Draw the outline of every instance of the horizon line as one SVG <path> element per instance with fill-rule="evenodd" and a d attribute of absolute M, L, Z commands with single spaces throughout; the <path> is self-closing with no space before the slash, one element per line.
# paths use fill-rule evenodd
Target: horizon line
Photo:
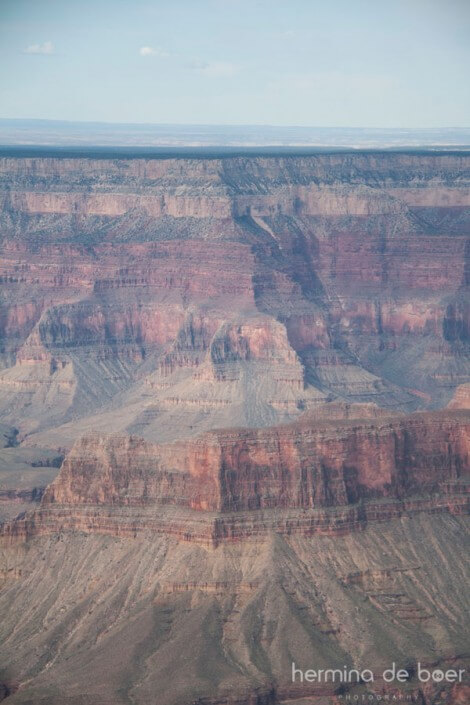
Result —
<path fill-rule="evenodd" d="M 348 125 L 329 125 L 283 124 L 247 122 L 241 123 L 220 123 L 198 122 L 130 122 L 103 120 L 75 120 L 56 118 L 0 117 L 0 122 L 24 122 L 57 123 L 91 125 L 141 126 L 158 127 L 225 127 L 229 128 L 244 127 L 254 127 L 284 129 L 306 129 L 357 130 L 414 131 L 457 130 L 470 130 L 470 126 L 456 125 L 442 125 L 431 127 L 394 126 L 390 127 L 371 125 L 352 126 Z"/>
<path fill-rule="evenodd" d="M 313 156 L 374 154 L 379 155 L 405 154 L 415 156 L 470 156 L 470 145 L 428 146 L 424 145 L 383 147 L 319 146 L 260 145 L 256 146 L 213 145 L 191 146 L 178 145 L 172 146 L 127 146 L 117 145 L 113 146 L 93 145 L 0 145 L 0 158 L 48 158 L 119 159 L 217 159 L 252 157 L 274 158 L 279 157 L 308 157 Z"/>

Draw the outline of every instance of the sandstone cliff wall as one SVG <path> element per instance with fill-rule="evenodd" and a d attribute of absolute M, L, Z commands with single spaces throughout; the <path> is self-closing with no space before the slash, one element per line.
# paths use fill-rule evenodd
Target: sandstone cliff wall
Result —
<path fill-rule="evenodd" d="M 87 504 L 153 505 L 166 502 L 215 511 L 240 511 L 269 508 L 308 508 L 354 504 L 360 499 L 387 497 L 398 499 L 418 493 L 433 493 L 444 483 L 451 483 L 470 473 L 470 420 L 468 412 L 436 412 L 395 419 L 340 421 L 321 424 L 303 421 L 277 428 L 210 432 L 196 439 L 168 444 L 149 444 L 138 438 L 101 437 L 91 436 L 78 441 L 64 462 L 58 477 L 46 491 L 42 503 Z"/>
<path fill-rule="evenodd" d="M 459 410 L 417 414 L 406 417 L 318 422 L 308 416 L 295 424 L 263 430 L 241 429 L 211 432 L 193 440 L 164 444 L 151 444 L 137 437 L 102 437 L 94 435 L 81 439 L 67 456 L 57 477 L 45 491 L 39 510 L 2 527 L 3 539 L 9 542 L 44 533 L 72 530 L 129 536 L 148 531 L 208 544 L 259 536 L 271 531 L 287 534 L 342 533 L 361 529 L 370 522 L 387 521 L 407 513 L 438 512 L 466 513 L 469 507 L 470 443 L 470 412 Z"/>
<path fill-rule="evenodd" d="M 192 436 L 215 427 L 276 425 L 297 418 L 303 411 L 325 401 L 372 402 L 391 411 L 439 408 L 448 405 L 456 388 L 470 381 L 470 201 L 469 156 L 465 154 L 357 153 L 295 157 L 234 157 L 219 159 L 179 159 L 5 158 L 0 160 L 0 419 L 20 429 L 20 438 L 45 447 L 68 447 L 90 428 L 141 436 L 152 442 Z M 118 395 L 123 414 L 112 411 Z"/>

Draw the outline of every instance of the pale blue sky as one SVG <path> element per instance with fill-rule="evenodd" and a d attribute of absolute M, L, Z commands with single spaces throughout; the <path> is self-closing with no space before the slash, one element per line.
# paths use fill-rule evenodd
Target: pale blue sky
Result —
<path fill-rule="evenodd" d="M 124 122 L 407 127 L 470 126 L 470 0 L 80 0 L 0 0 L 0 117 Z"/>

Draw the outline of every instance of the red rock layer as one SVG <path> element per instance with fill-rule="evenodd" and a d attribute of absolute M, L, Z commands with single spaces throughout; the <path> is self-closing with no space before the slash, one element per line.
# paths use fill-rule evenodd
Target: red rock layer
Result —
<path fill-rule="evenodd" d="M 323 425 L 306 420 L 274 428 L 211 432 L 193 440 L 168 444 L 150 444 L 138 438 L 101 438 L 92 436 L 78 441 L 64 463 L 57 479 L 46 491 L 42 503 L 146 505 L 169 503 L 183 505 L 193 509 L 225 512 L 273 508 L 305 509 L 354 504 L 361 498 L 404 498 L 418 492 L 432 492 L 442 483 L 452 483 L 470 471 L 470 411 L 424 413 L 402 418 L 335 422 Z"/>
<path fill-rule="evenodd" d="M 137 343 L 143 345 L 162 344 L 174 339 L 184 318 L 180 299 L 197 300 L 230 296 L 247 305 L 253 302 L 253 290 L 251 278 L 252 258 L 248 247 L 232 243 L 230 247 L 213 243 L 209 252 L 204 243 L 184 242 L 151 243 L 117 246 L 103 245 L 90 253 L 87 249 L 75 246 L 46 246 L 33 253 L 26 247 L 16 244 L 5 245 L 0 256 L 0 276 L 5 302 L 0 313 L 0 327 L 7 344 L 14 350 L 23 344 L 45 312 L 45 317 L 36 333 L 37 345 L 44 344 L 49 348 L 91 345 L 97 350 L 108 342 Z M 172 292 L 173 300 L 161 305 L 161 297 Z"/>
<path fill-rule="evenodd" d="M 18 407 L 17 418 L 7 418 L 25 432 L 57 422 L 45 419 L 26 391 L 50 386 L 77 390 L 63 414 L 68 422 L 84 412 L 80 394 L 88 400 L 92 394 L 84 377 L 76 379 L 76 355 L 117 364 L 108 372 L 118 392 L 137 383 L 141 372 L 135 369 L 152 355 L 160 357 L 153 368 L 168 376 L 179 368 L 197 367 L 219 328 L 236 317 L 236 325 L 212 343 L 214 364 L 262 358 L 267 366 L 275 359 L 299 356 L 302 370 L 295 370 L 294 386 L 364 401 L 379 395 L 382 406 L 406 410 L 447 404 L 456 386 L 469 381 L 470 308 L 468 303 L 470 196 L 467 154 L 373 154 L 359 153 L 277 158 L 175 159 L 0 158 L 0 224 L 3 238 L 1 252 L 0 362 L 8 371 L 0 380 L 0 389 L 8 395 L 5 411 Z M 253 420 L 259 424 L 295 417 L 305 401 L 279 395 L 269 412 Z M 246 331 L 250 317 L 268 315 L 285 326 L 291 351 L 265 326 L 264 332 Z M 396 356 L 410 354 L 398 372 Z M 29 369 L 34 362 L 44 363 L 41 374 Z M 217 369 L 213 378 L 231 376 L 228 370 Z"/>
<path fill-rule="evenodd" d="M 251 537 L 273 530 L 283 533 L 343 532 L 361 528 L 369 521 L 385 521 L 408 512 L 425 511 L 451 511 L 458 514 L 468 510 L 468 485 L 464 480 L 470 473 L 470 411 L 419 413 L 408 417 L 322 423 L 307 419 L 300 422 L 276 428 L 211 432 L 193 440 L 166 444 L 151 444 L 134 437 L 86 437 L 77 442 L 63 464 L 58 477 L 45 491 L 39 512 L 4 527 L 3 535 L 12 538 L 65 529 L 75 529 L 127 535 L 147 530 L 205 542 Z"/>

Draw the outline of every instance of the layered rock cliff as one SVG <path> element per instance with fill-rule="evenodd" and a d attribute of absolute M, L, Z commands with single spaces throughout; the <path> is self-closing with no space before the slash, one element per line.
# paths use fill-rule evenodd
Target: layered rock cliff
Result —
<path fill-rule="evenodd" d="M 274 531 L 283 534 L 353 531 L 364 527 L 369 523 L 421 511 L 448 511 L 458 514 L 468 512 L 470 482 L 470 411 L 446 411 L 391 418 L 319 421 L 307 416 L 294 424 L 259 430 L 242 429 L 214 431 L 195 439 L 164 444 L 151 444 L 138 437 L 102 437 L 94 435 L 79 440 L 67 456 L 57 477 L 45 491 L 38 511 L 3 527 L 2 534 L 7 543 L 45 533 L 76 530 L 134 536 L 145 531 L 177 535 L 182 539 L 216 545 L 221 541 L 247 539 Z"/>
<path fill-rule="evenodd" d="M 189 159 L 0 158 L 0 421 L 0 662 L 0 698 L 13 705 L 339 705 L 346 698 L 406 697 L 422 705 L 461 705 L 469 693 L 468 684 L 421 683 L 416 676 L 417 662 L 433 668 L 469 668 L 466 542 L 470 464 L 469 358 L 470 206 L 469 156 L 461 153 L 356 153 L 307 156 Z M 398 688 L 380 681 L 338 687 L 291 680 L 293 660 L 300 669 L 367 667 L 379 674 L 394 661 L 410 671 L 409 681 Z"/>
<path fill-rule="evenodd" d="M 355 153 L 281 157 L 184 159 L 0 158 L 0 219 L 1 333 L 0 416 L 41 447 L 70 447 L 74 440 L 96 426 L 103 432 L 136 433 L 154 442 L 192 435 L 215 427 L 264 426 L 287 421 L 326 400 L 372 401 L 387 409 L 437 408 L 449 403 L 456 387 L 469 382 L 469 263 L 470 191 L 467 154 Z"/>
<path fill-rule="evenodd" d="M 451 484 L 470 472 L 470 412 L 435 412 L 397 419 L 337 421 L 322 425 L 305 419 L 293 424 L 261 430 L 214 431 L 193 440 L 160 445 L 150 444 L 136 437 L 86 437 L 77 442 L 67 457 L 56 480 L 47 488 L 42 504 L 146 505 L 173 504 L 219 512 L 272 508 L 308 508 L 353 504 L 363 498 L 399 498 L 416 493 L 432 493 L 443 483 Z"/>

